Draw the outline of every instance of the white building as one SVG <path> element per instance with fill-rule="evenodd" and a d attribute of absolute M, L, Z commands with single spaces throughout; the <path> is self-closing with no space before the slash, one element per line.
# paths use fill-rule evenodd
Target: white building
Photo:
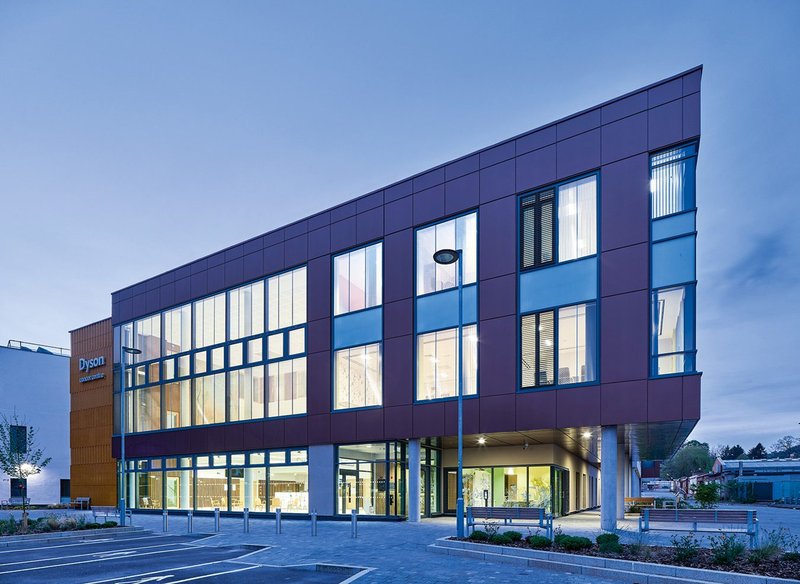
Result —
<path fill-rule="evenodd" d="M 10 340 L 7 347 L 0 347 L 0 413 L 10 420 L 15 414 L 22 425 L 35 428 L 37 445 L 43 449 L 46 457 L 52 457 L 51 461 L 39 474 L 29 477 L 25 486 L 25 494 L 32 504 L 53 504 L 69 498 L 70 456 L 69 417 L 70 400 L 69 387 L 69 351 L 65 349 Z M 18 483 L 0 471 L 0 501 L 21 496 Z"/>

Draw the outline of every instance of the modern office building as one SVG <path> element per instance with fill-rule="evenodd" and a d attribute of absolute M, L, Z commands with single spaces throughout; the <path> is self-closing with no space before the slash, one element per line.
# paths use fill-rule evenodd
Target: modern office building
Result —
<path fill-rule="evenodd" d="M 556 515 L 599 506 L 602 497 L 603 527 L 612 526 L 623 509 L 622 497 L 639 489 L 639 459 L 664 459 L 681 444 L 700 418 L 700 374 L 696 371 L 695 334 L 695 167 L 700 133 L 700 69 L 699 67 L 414 176 L 112 293 L 112 321 L 99 323 L 104 338 L 113 336 L 114 397 L 119 412 L 122 381 L 125 387 L 125 481 L 128 504 L 134 508 L 344 514 L 417 520 L 420 516 L 453 513 L 456 502 L 457 395 L 461 377 L 464 397 L 464 489 L 467 504 L 548 506 Z M 436 264 L 433 253 L 447 247 L 461 252 L 461 261 L 449 265 Z M 141 352 L 126 357 L 126 377 L 119 377 L 121 346 Z M 121 457 L 119 427 L 114 429 L 113 456 Z M 111 342 L 95 353 L 112 354 Z"/>
<path fill-rule="evenodd" d="M 11 425 L 11 435 L 17 444 L 23 444 L 31 431 L 35 432 L 35 444 L 43 450 L 44 457 L 52 459 L 40 472 L 23 479 L 8 476 L 0 471 L 0 501 L 21 501 L 22 497 L 28 498 L 32 504 L 57 504 L 70 498 L 70 465 L 69 428 L 66 421 L 70 411 L 69 394 L 69 353 L 67 349 L 27 342 L 12 340 L 5 346 L 0 348 L 0 413 Z"/>

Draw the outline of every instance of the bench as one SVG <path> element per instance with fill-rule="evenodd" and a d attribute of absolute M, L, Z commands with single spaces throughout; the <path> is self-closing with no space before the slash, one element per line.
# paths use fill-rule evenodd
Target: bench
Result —
<path fill-rule="evenodd" d="M 82 510 L 91 508 L 91 497 L 78 497 L 70 501 L 70 508 L 79 508 Z"/>
<path fill-rule="evenodd" d="M 631 507 L 648 507 L 655 508 L 655 497 L 624 497 L 624 508 L 627 513 Z"/>
<path fill-rule="evenodd" d="M 515 525 L 541 528 L 545 530 L 548 538 L 552 540 L 553 530 L 553 517 L 544 508 L 526 507 L 467 507 L 467 527 L 474 529 L 475 525 L 494 525 L 501 521 L 503 525 Z"/>
<path fill-rule="evenodd" d="M 759 531 L 758 522 L 755 510 L 715 509 L 656 509 L 644 508 L 639 519 L 639 532 L 655 530 L 676 531 L 688 530 L 677 526 L 689 525 L 689 531 L 700 532 L 711 532 L 742 533 L 749 536 L 751 549 L 757 547 Z"/>
<path fill-rule="evenodd" d="M 119 520 L 119 510 L 117 507 L 107 506 L 94 506 L 92 509 L 93 521 L 97 523 L 97 518 L 103 516 L 107 522 L 110 516 Z M 126 508 L 125 513 L 126 517 L 132 522 L 132 511 Z"/>

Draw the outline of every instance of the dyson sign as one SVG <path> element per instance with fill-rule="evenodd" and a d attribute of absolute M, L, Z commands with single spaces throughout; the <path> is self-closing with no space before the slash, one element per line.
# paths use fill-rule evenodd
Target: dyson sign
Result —
<path fill-rule="evenodd" d="M 84 371 L 88 373 L 91 369 L 105 365 L 105 360 L 104 356 L 100 356 L 95 358 L 89 359 L 79 359 L 79 370 Z"/>

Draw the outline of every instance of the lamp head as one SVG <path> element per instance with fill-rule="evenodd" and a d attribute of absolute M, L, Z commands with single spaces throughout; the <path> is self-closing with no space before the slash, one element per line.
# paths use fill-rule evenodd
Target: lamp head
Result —
<path fill-rule="evenodd" d="M 442 249 L 435 252 L 433 256 L 434 261 L 439 264 L 443 265 L 447 265 L 455 263 L 459 258 L 459 252 L 455 250 L 451 249 Z"/>
<path fill-rule="evenodd" d="M 128 347 L 123 346 L 122 349 L 124 353 L 136 355 L 143 353 L 142 352 L 141 350 L 136 348 Z"/>

